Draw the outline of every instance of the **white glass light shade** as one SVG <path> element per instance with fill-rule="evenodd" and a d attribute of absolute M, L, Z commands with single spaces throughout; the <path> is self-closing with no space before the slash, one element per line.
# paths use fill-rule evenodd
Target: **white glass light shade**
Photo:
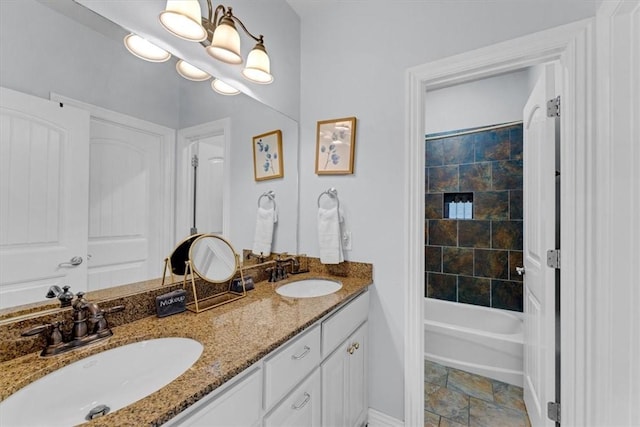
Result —
<path fill-rule="evenodd" d="M 240 37 L 232 22 L 230 24 L 223 21 L 215 28 L 211 44 L 206 49 L 207 53 L 214 58 L 230 64 L 242 64 L 242 57 L 240 53 Z"/>
<path fill-rule="evenodd" d="M 218 93 L 224 95 L 229 95 L 227 96 L 236 95 L 240 93 L 241 92 L 224 82 L 218 79 L 214 79 L 211 84 L 212 89 Z"/>
<path fill-rule="evenodd" d="M 246 66 L 242 71 L 242 75 L 247 79 L 255 83 L 264 84 L 268 84 L 273 82 L 273 77 L 270 72 L 270 60 L 263 46 L 259 43 L 252 49 L 247 58 Z"/>
<path fill-rule="evenodd" d="M 179 74 L 183 77 L 189 80 L 196 81 L 203 81 L 208 80 L 211 76 L 207 73 L 192 65 L 188 63 L 183 60 L 179 60 L 176 64 L 176 69 Z"/>
<path fill-rule="evenodd" d="M 124 43 L 127 50 L 135 56 L 144 60 L 152 62 L 164 62 L 170 59 L 171 54 L 155 45 L 143 38 L 135 34 L 132 33 L 124 37 Z"/>
<path fill-rule="evenodd" d="M 180 38 L 191 41 L 199 42 L 205 40 L 207 36 L 207 32 L 201 24 L 202 19 L 200 5 L 198 0 L 168 0 L 165 9 L 159 16 L 160 21 L 167 31 Z"/>

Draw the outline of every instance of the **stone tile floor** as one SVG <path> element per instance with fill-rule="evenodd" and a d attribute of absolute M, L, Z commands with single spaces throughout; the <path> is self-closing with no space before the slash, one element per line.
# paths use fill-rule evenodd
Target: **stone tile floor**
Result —
<path fill-rule="evenodd" d="M 519 387 L 460 370 L 447 367 L 431 361 L 425 360 L 425 420 L 424 427 L 531 427 L 523 400 L 523 390 Z"/>

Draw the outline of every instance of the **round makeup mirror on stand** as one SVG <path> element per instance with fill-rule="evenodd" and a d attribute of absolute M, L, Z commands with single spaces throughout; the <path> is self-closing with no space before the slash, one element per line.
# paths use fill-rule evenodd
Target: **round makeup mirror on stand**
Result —
<path fill-rule="evenodd" d="M 187 305 L 187 309 L 198 313 L 241 298 L 246 296 L 243 273 L 239 263 L 239 257 L 229 242 L 220 236 L 212 234 L 201 234 L 190 245 L 183 283 L 186 289 L 188 276 L 191 282 L 194 302 Z M 196 284 L 196 276 L 204 281 L 217 284 L 229 282 L 227 290 L 204 297 L 200 297 Z M 232 290 L 232 280 L 238 271 L 240 271 L 241 291 Z"/>

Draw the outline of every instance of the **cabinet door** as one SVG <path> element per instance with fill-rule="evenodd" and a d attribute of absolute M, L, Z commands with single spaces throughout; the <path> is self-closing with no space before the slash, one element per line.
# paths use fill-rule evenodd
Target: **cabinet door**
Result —
<path fill-rule="evenodd" d="M 333 354 L 326 359 L 321 368 L 323 405 L 322 412 L 322 420 L 323 426 L 331 427 L 344 426 L 361 426 L 366 419 L 367 408 L 368 404 L 366 382 L 367 359 L 366 354 L 367 323 L 365 323 L 343 342 Z"/>
<path fill-rule="evenodd" d="M 205 427 L 244 427 L 259 426 L 262 413 L 261 408 L 262 384 L 262 369 L 257 369 L 208 401 L 197 404 L 189 408 L 178 417 L 170 421 L 167 425 L 184 427 L 188 426 Z"/>
<path fill-rule="evenodd" d="M 317 368 L 310 376 L 297 387 L 268 415 L 264 418 L 264 427 L 321 427 L 321 413 L 320 409 L 321 403 L 321 381 L 319 371 Z"/>
<path fill-rule="evenodd" d="M 367 323 L 365 323 L 346 341 L 352 345 L 353 352 L 347 352 L 348 356 L 348 369 L 347 373 L 348 377 L 347 400 L 349 404 L 346 416 L 347 420 L 345 425 L 350 426 L 359 426 L 363 425 L 366 419 L 368 404 L 367 377 L 367 358 L 366 354 L 367 348 Z"/>

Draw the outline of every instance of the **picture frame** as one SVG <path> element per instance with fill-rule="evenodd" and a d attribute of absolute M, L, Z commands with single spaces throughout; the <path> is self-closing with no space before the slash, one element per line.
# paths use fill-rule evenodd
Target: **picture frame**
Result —
<path fill-rule="evenodd" d="M 317 121 L 317 137 L 315 167 L 315 173 L 319 175 L 352 174 L 354 169 L 355 136 L 356 132 L 356 117 L 345 117 L 345 118 Z"/>
<path fill-rule="evenodd" d="M 284 177 L 282 138 L 282 134 L 281 130 L 275 130 L 260 135 L 254 136 L 252 141 L 253 147 L 254 173 L 254 177 L 255 181 L 260 181 Z"/>

